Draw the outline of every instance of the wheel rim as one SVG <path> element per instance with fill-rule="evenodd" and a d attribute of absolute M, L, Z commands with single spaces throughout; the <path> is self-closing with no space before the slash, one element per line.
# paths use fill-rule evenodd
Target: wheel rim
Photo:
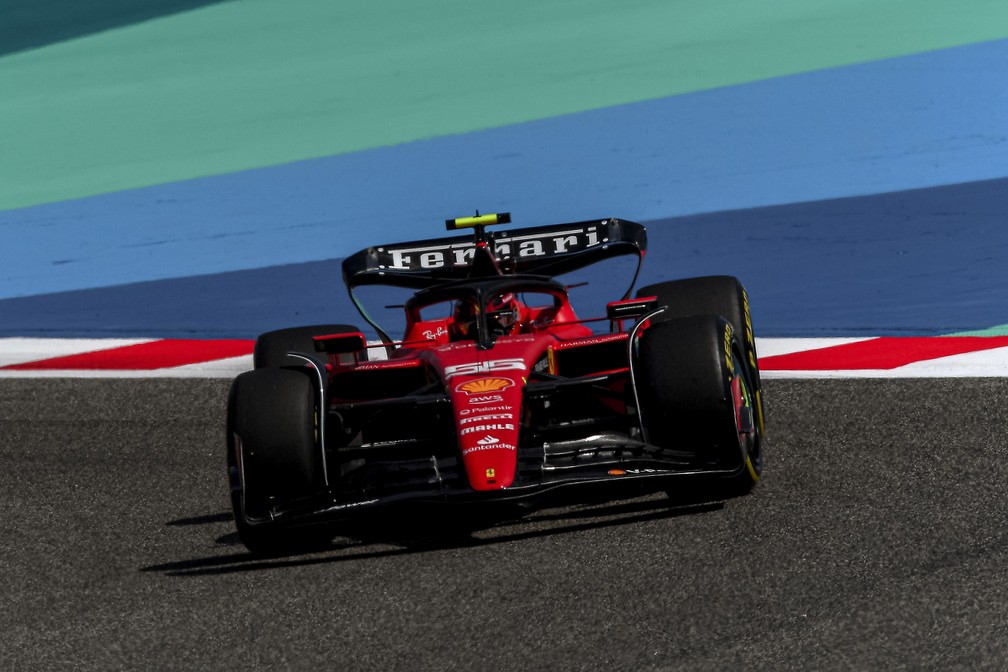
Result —
<path fill-rule="evenodd" d="M 758 397 L 753 394 L 748 367 L 744 363 L 741 367 L 741 373 L 736 373 L 735 378 L 739 384 L 739 398 L 734 400 L 736 423 L 744 465 L 754 483 L 759 480 L 762 469 L 761 438 L 762 416 Z M 740 354 L 735 348 L 736 357 Z M 741 409 L 745 409 L 744 416 Z"/>

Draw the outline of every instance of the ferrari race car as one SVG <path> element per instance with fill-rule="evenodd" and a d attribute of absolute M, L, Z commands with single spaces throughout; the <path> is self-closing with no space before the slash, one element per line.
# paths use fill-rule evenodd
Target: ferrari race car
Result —
<path fill-rule="evenodd" d="M 616 498 L 656 491 L 674 492 L 699 479 L 719 498 L 747 493 L 761 476 L 764 422 L 759 369 L 746 291 L 735 277 L 717 276 L 663 282 L 632 291 L 647 247 L 645 226 L 625 220 L 610 219 L 510 230 L 487 230 L 511 219 L 504 213 L 447 220 L 448 230 L 471 229 L 471 234 L 367 248 L 345 259 L 341 270 L 351 299 L 377 338 L 367 338 L 360 327 L 338 324 L 291 328 L 265 333 L 255 342 L 254 369 L 237 376 L 230 389 L 227 414 L 227 463 L 234 516 L 241 541 L 253 552 L 272 553 L 309 540 L 330 540 L 335 526 L 374 512 L 402 511 L 420 504 L 460 504 L 472 511 L 525 510 L 559 499 Z M 627 289 L 595 316 L 578 316 L 570 300 L 574 287 L 556 278 L 617 257 L 628 258 L 633 272 Z M 395 340 L 361 303 L 361 290 L 377 286 L 398 289 L 409 297 L 394 310 L 405 319 L 403 336 Z"/>

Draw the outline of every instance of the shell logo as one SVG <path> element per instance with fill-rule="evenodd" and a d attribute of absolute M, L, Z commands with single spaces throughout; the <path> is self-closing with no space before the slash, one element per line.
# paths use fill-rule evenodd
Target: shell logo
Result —
<path fill-rule="evenodd" d="M 464 392 L 468 394 L 479 394 L 499 391 L 513 386 L 514 382 L 510 379 L 493 377 L 489 377 L 469 381 L 460 384 L 455 388 L 457 392 Z"/>

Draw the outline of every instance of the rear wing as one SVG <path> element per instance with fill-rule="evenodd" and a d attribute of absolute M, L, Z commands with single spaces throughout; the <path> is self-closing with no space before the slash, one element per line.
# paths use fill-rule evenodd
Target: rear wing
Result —
<path fill-rule="evenodd" d="M 638 270 L 646 249 L 646 231 L 643 225 L 630 221 L 611 218 L 503 231 L 482 231 L 476 236 L 456 236 L 370 247 L 347 257 L 342 264 L 344 282 L 351 293 L 355 286 L 377 284 L 419 289 L 444 282 L 482 276 L 484 267 L 474 263 L 477 245 L 486 245 L 503 275 L 519 274 L 556 275 L 571 272 L 608 258 L 623 255 L 638 255 Z"/>

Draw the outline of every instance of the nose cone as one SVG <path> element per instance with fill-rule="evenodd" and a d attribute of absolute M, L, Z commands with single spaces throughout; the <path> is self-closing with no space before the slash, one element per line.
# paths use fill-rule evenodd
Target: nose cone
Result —
<path fill-rule="evenodd" d="M 516 471 L 518 438 L 520 429 L 521 378 L 496 376 L 473 377 L 455 384 L 452 390 L 460 452 L 471 487 L 480 491 L 502 489 L 512 484 Z"/>

